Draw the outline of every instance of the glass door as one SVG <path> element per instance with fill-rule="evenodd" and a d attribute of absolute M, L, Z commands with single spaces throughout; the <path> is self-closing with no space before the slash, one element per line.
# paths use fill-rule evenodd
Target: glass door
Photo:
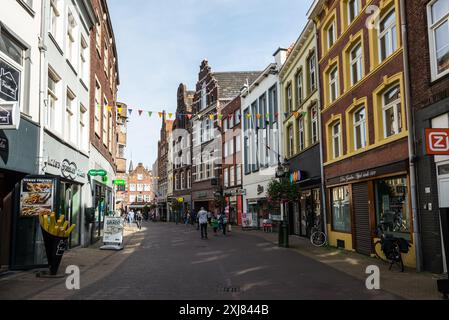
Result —
<path fill-rule="evenodd" d="M 70 240 L 70 248 L 76 247 L 80 245 L 80 241 L 81 219 L 81 213 L 80 215 L 81 209 L 81 185 L 73 185 L 72 188 L 71 197 L 72 197 L 70 221 L 71 224 L 75 224 L 76 226 L 71 235 Z"/>

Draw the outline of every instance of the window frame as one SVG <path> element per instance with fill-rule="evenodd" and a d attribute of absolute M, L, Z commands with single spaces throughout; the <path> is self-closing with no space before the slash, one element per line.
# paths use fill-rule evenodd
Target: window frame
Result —
<path fill-rule="evenodd" d="M 352 114 L 353 127 L 354 133 L 353 131 L 353 136 L 354 142 L 353 140 L 354 151 L 362 150 L 366 148 L 367 144 L 367 109 L 365 105 L 360 105 Z M 363 141 L 361 136 L 362 145 L 361 147 L 357 147 L 357 127 L 359 127 L 363 128 Z M 358 114 L 363 108 L 365 112 L 365 116 L 363 120 L 356 121 L 356 114 Z"/>
<path fill-rule="evenodd" d="M 379 64 L 387 60 L 398 48 L 397 23 L 398 19 L 395 6 L 386 12 L 379 20 L 379 28 L 377 34 L 378 50 Z M 382 38 L 387 37 L 385 36 L 389 35 L 389 41 L 388 45 L 391 52 L 386 52 L 386 56 L 382 59 Z M 386 20 L 390 15 L 394 15 L 394 22 L 387 26 L 384 31 L 380 32 L 380 26 L 384 20 Z M 393 39 L 395 39 L 396 48 L 393 45 Z M 392 31 L 394 27 L 394 32 Z"/>
<path fill-rule="evenodd" d="M 334 122 L 331 126 L 332 140 L 332 151 L 333 159 L 337 159 L 341 157 L 343 152 L 342 151 L 342 124 L 340 120 Z M 336 146 L 335 142 L 337 138 L 338 140 L 338 156 L 337 153 Z M 335 127 L 338 126 L 339 128 L 338 133 L 335 133 Z"/>
<path fill-rule="evenodd" d="M 353 86 L 360 82 L 363 78 L 364 73 L 363 68 L 363 45 L 361 40 L 353 45 L 349 52 L 349 63 L 350 71 L 349 69 L 350 77 L 350 81 L 351 86 Z M 354 76 L 354 66 L 357 67 L 357 76 L 359 77 L 356 82 Z M 357 48 L 361 51 L 357 54 L 355 58 L 353 58 L 352 54 Z"/>
<path fill-rule="evenodd" d="M 302 116 L 300 116 L 297 121 L 298 127 L 298 152 L 301 152 L 305 150 L 306 149 L 306 145 L 305 124 L 305 118 Z"/>
<path fill-rule="evenodd" d="M 382 110 L 383 132 L 384 135 L 383 138 L 386 139 L 390 138 L 403 132 L 402 121 L 402 109 L 401 88 L 400 84 L 395 84 L 390 86 L 383 91 L 381 99 L 382 105 Z M 390 135 L 387 135 L 387 129 L 386 122 L 387 120 L 385 114 L 390 108 L 393 108 L 394 122 L 393 127 L 396 132 Z M 386 94 L 390 92 L 397 87 L 399 92 L 399 97 L 390 103 L 386 104 Z"/>
<path fill-rule="evenodd" d="M 331 104 L 335 102 L 339 97 L 340 96 L 339 91 L 339 70 L 338 65 L 336 65 L 330 69 L 329 74 L 329 103 Z M 335 84 L 335 96 L 336 97 L 332 98 L 332 85 Z M 332 74 L 334 74 L 335 72 L 335 77 L 336 78 L 332 79 Z"/>
<path fill-rule="evenodd" d="M 327 26 L 326 31 L 327 49 L 328 50 L 330 50 L 335 44 L 337 39 L 336 32 L 336 21 L 335 19 Z M 332 29 L 332 38 L 333 40 L 331 44 L 330 31 L 331 27 Z"/>
<path fill-rule="evenodd" d="M 430 56 L 431 70 L 431 78 L 433 82 L 449 74 L 449 66 L 445 71 L 438 73 L 438 63 L 437 58 L 436 43 L 435 30 L 443 25 L 447 22 L 449 29 L 449 11 L 444 15 L 437 21 L 433 23 L 432 8 L 434 4 L 442 0 L 433 0 L 427 4 L 427 12 L 429 45 Z"/>

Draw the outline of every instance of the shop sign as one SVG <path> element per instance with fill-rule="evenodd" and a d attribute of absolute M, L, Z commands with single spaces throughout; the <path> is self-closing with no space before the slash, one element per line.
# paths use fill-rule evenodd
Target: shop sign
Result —
<path fill-rule="evenodd" d="M 264 191 L 264 187 L 262 185 L 258 185 L 257 188 L 257 194 L 259 195 L 263 193 Z"/>
<path fill-rule="evenodd" d="M 85 173 L 78 169 L 78 167 L 76 163 L 71 161 L 67 159 L 65 159 L 61 162 L 58 161 L 54 159 L 49 159 L 46 163 L 47 166 L 60 170 L 61 174 L 61 176 L 67 179 L 74 180 L 78 178 L 84 178 L 86 177 Z"/>
<path fill-rule="evenodd" d="M 449 129 L 426 129 L 426 147 L 428 155 L 449 155 Z"/>
<path fill-rule="evenodd" d="M 104 169 L 97 170 L 91 169 L 93 170 L 89 170 L 88 175 L 91 176 L 98 176 L 103 177 L 107 176 L 107 171 L 103 170 Z"/>
<path fill-rule="evenodd" d="M 44 177 L 26 177 L 21 181 L 20 208 L 20 216 L 31 217 L 46 214 L 51 214 L 54 210 L 56 182 L 56 179 Z"/>
<path fill-rule="evenodd" d="M 370 170 L 368 171 L 360 172 L 353 174 L 348 175 L 340 177 L 340 183 L 345 183 L 358 180 L 375 177 L 377 175 L 377 171 L 375 170 Z"/>
<path fill-rule="evenodd" d="M 124 180 L 114 180 L 113 183 L 114 185 L 119 186 L 124 186 L 126 185 L 126 181 Z"/>
<path fill-rule="evenodd" d="M 123 241 L 123 233 L 124 227 L 123 223 L 124 223 L 123 219 L 119 217 L 112 217 L 106 216 L 104 222 L 104 228 L 103 243 L 116 244 L 121 244 Z"/>
<path fill-rule="evenodd" d="M 303 171 L 302 173 L 301 169 L 290 174 L 290 180 L 292 184 L 298 183 L 298 182 L 302 181 L 303 177 Z"/>
<path fill-rule="evenodd" d="M 0 99 L 5 102 L 0 103 L 0 129 L 17 129 L 20 122 L 20 108 L 19 104 L 21 72 L 13 67 L 8 63 L 1 59 L 0 60 Z"/>
<path fill-rule="evenodd" d="M 14 129 L 14 130 L 18 129 L 20 121 L 20 112 L 19 107 L 17 103 L 0 103 L 0 129 L 5 130 L 10 129 Z"/>
<path fill-rule="evenodd" d="M 207 192 L 198 192 L 197 195 L 198 198 L 206 198 L 208 194 Z"/>

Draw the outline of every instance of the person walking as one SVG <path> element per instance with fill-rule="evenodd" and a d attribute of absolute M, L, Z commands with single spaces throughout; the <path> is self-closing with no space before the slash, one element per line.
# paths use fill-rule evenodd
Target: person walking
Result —
<path fill-rule="evenodd" d="M 211 220 L 211 225 L 213 229 L 214 233 L 214 236 L 217 236 L 217 232 L 219 227 L 219 221 L 218 217 L 214 214 Z"/>
<path fill-rule="evenodd" d="M 226 236 L 227 226 L 228 220 L 225 212 L 221 212 L 223 213 L 220 216 L 219 221 L 220 219 L 220 223 L 223 233 L 223 235 Z"/>
<path fill-rule="evenodd" d="M 143 217 L 140 211 L 138 211 L 136 215 L 136 223 L 139 230 L 141 230 L 142 226 L 142 223 Z"/>
<path fill-rule="evenodd" d="M 198 213 L 199 225 L 200 225 L 201 233 L 201 239 L 208 239 L 207 233 L 208 217 L 208 213 L 202 206 L 201 209 Z"/>

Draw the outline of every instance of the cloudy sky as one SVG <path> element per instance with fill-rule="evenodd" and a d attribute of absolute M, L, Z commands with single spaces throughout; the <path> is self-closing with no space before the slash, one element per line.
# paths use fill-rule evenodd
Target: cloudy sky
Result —
<path fill-rule="evenodd" d="M 117 44 L 120 73 L 119 101 L 124 102 L 134 110 L 128 125 L 128 137 L 127 158 L 135 163 L 141 162 L 150 167 L 157 157 L 157 143 L 160 132 L 161 122 L 156 112 L 150 119 L 147 113 L 138 116 L 137 110 L 175 112 L 177 88 L 180 83 L 184 83 L 192 90 L 195 86 L 201 61 L 206 58 L 214 71 L 245 71 L 262 70 L 273 61 L 272 54 L 280 47 L 287 47 L 297 39 L 306 22 L 306 13 L 313 0 L 166 0 L 162 1 L 150 0 L 108 0 Z"/>

